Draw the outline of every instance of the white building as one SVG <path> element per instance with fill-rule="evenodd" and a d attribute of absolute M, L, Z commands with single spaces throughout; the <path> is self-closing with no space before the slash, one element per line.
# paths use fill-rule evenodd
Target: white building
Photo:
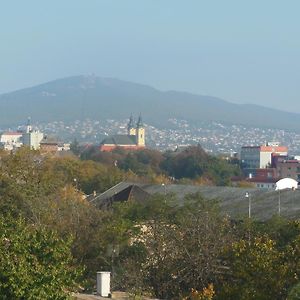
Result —
<path fill-rule="evenodd" d="M 1 146 L 2 144 L 3 149 L 8 150 L 13 150 L 13 149 L 21 147 L 22 143 L 22 137 L 23 133 L 19 131 L 14 132 L 12 131 L 10 132 L 6 132 L 2 133 L 0 140 Z"/>
<path fill-rule="evenodd" d="M 38 150 L 40 147 L 40 143 L 43 139 L 44 135 L 42 132 L 38 131 L 31 131 L 23 134 L 23 144 L 28 146 L 31 148 L 29 149 Z"/>

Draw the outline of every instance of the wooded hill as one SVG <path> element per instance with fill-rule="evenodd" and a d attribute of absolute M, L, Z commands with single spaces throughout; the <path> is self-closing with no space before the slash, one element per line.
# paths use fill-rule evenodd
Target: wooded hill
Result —
<path fill-rule="evenodd" d="M 190 122 L 217 121 L 230 124 L 241 124 L 249 126 L 286 129 L 299 131 L 300 125 L 300 115 L 281 111 L 251 104 L 239 105 L 214 97 L 175 91 L 161 91 L 148 86 L 110 78 L 104 78 L 93 76 L 74 76 L 53 81 L 32 87 L 0 95 L 0 127 L 22 124 L 30 116 L 35 120 L 40 122 L 57 121 L 62 120 L 68 122 L 89 118 L 94 120 L 111 119 L 121 119 L 128 118 L 131 113 L 137 114 L 141 112 L 147 122 L 155 125 L 168 126 L 167 119 L 172 118 L 184 119 Z"/>

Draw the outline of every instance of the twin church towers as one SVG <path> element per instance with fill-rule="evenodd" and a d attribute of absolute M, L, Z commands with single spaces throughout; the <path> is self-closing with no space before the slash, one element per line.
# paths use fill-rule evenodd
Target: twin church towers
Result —
<path fill-rule="evenodd" d="M 133 116 L 131 114 L 127 128 L 128 132 L 128 136 L 135 136 L 136 140 L 136 144 L 139 146 L 145 146 L 145 129 L 142 120 L 141 115 L 140 115 L 136 124 L 134 124 Z"/>
<path fill-rule="evenodd" d="M 110 136 L 104 139 L 101 143 L 100 147 L 100 151 L 104 151 L 108 152 L 112 151 L 117 148 L 121 148 L 127 150 L 137 150 L 145 148 L 145 128 L 142 119 L 141 115 L 140 115 L 136 124 L 135 123 L 131 114 L 127 128 L 127 135 L 116 135 Z"/>

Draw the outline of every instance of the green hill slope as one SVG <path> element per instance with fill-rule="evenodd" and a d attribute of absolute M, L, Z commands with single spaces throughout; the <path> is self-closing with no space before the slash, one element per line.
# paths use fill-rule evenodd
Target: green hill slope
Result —
<path fill-rule="evenodd" d="M 126 118 L 132 113 L 137 114 L 141 111 L 146 121 L 158 125 L 166 125 L 166 120 L 173 118 L 185 119 L 191 122 L 206 121 L 218 121 L 231 124 L 242 124 L 251 126 L 289 129 L 298 131 L 300 127 L 300 114 L 289 113 L 254 105 L 237 105 L 215 97 L 196 95 L 184 92 L 170 91 L 160 91 L 149 86 L 108 78 L 103 78 L 92 76 L 76 76 L 57 80 L 22 90 L 0 95 L 0 127 L 19 124 L 29 116 L 38 121 L 49 121 L 60 120 L 71 121 L 88 118 L 95 119 L 118 118 Z"/>

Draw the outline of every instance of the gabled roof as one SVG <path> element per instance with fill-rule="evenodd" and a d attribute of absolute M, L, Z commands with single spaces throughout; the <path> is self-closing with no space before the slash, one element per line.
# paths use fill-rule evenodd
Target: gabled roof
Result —
<path fill-rule="evenodd" d="M 135 201 L 140 202 L 145 200 L 150 197 L 150 194 L 137 185 L 123 182 L 121 182 L 121 183 L 115 186 L 103 193 L 97 196 L 93 197 L 88 197 L 88 201 L 92 202 L 93 203 L 98 207 L 102 209 L 103 208 L 107 208 L 111 207 L 114 202 Z"/>
<path fill-rule="evenodd" d="M 58 139 L 56 137 L 52 136 L 45 136 L 40 143 L 40 144 L 44 145 L 42 144 L 49 145 L 58 145 L 59 143 Z"/>
<path fill-rule="evenodd" d="M 123 135 L 114 135 L 104 139 L 101 143 L 103 145 L 136 145 L 136 138 L 135 136 Z"/>
<path fill-rule="evenodd" d="M 96 207 L 103 208 L 108 208 L 116 201 L 125 201 L 133 199 L 136 201 L 147 201 L 151 195 L 160 194 L 170 194 L 174 195 L 178 205 L 182 205 L 184 201 L 184 197 L 189 194 L 200 193 L 207 199 L 218 199 L 221 211 L 232 218 L 240 219 L 244 216 L 248 216 L 248 208 L 249 203 L 245 196 L 247 191 L 251 196 L 252 206 L 252 212 L 254 217 L 259 220 L 265 220 L 270 218 L 274 215 L 278 213 L 278 191 L 268 189 L 227 187 L 179 185 L 171 184 L 166 185 L 156 184 L 157 185 L 125 182 L 121 182 L 105 192 L 95 197 L 88 197 L 88 201 L 92 202 Z M 296 204 L 299 199 L 300 190 L 293 191 L 289 190 L 282 190 L 281 195 L 283 200 L 282 205 L 282 215 L 288 218 L 299 218 L 300 212 L 300 206 Z"/>

